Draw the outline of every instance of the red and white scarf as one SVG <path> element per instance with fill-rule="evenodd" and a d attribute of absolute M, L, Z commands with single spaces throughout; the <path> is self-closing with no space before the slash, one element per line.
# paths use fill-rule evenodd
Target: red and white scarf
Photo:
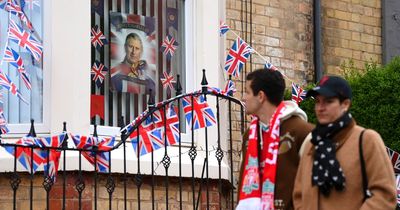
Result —
<path fill-rule="evenodd" d="M 263 146 L 261 156 L 261 168 L 258 159 L 259 155 L 258 146 L 258 132 L 259 120 L 256 116 L 251 120 L 250 129 L 247 150 L 245 158 L 245 165 L 242 176 L 242 182 L 240 188 L 239 202 L 235 210 L 274 210 L 274 195 L 276 171 L 277 167 L 276 165 L 278 153 L 280 132 L 280 119 L 285 108 L 284 102 L 281 102 L 270 119 L 268 131 L 261 131 L 262 137 L 262 144 Z M 260 184 L 260 178 L 262 182 Z"/>

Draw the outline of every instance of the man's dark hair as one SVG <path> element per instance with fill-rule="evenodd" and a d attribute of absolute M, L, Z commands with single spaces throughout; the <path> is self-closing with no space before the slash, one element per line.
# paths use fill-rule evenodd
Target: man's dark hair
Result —
<path fill-rule="evenodd" d="M 254 95 L 258 94 L 259 91 L 263 91 L 267 97 L 269 102 L 277 106 L 283 101 L 285 86 L 285 82 L 281 73 L 278 71 L 266 69 L 257 69 L 247 75 L 246 80 L 251 82 L 250 85 Z"/>

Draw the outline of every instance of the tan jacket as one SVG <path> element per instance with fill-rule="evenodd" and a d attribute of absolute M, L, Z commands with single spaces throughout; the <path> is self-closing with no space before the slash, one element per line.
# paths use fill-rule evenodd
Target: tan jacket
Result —
<path fill-rule="evenodd" d="M 323 196 L 319 191 L 317 186 L 312 186 L 311 179 L 314 149 L 310 141 L 306 142 L 304 153 L 301 159 L 295 182 L 295 186 L 293 194 L 294 209 L 301 210 L 383 210 L 395 209 L 396 203 L 396 193 L 394 172 L 383 142 L 379 134 L 372 130 L 366 130 L 363 136 L 363 155 L 366 165 L 366 169 L 369 189 L 373 195 L 372 197 L 363 202 L 362 178 L 359 154 L 359 137 L 361 132 L 364 128 L 357 126 L 354 121 L 350 126 L 341 131 L 332 139 L 338 143 L 336 156 L 343 170 L 346 180 L 345 191 L 339 192 L 333 189 L 328 197 Z"/>
<path fill-rule="evenodd" d="M 294 185 L 294 180 L 300 159 L 299 152 L 301 146 L 308 133 L 314 128 L 314 124 L 307 123 L 307 118 L 304 112 L 294 104 L 288 101 L 284 101 L 287 107 L 287 112 L 283 114 L 280 130 L 280 142 L 277 162 L 277 166 L 275 192 L 275 210 L 289 210 L 293 209 L 292 198 L 292 193 Z M 240 170 L 239 187 L 241 182 L 243 170 L 243 163 L 247 147 L 246 147 L 248 138 L 245 133 L 243 140 L 242 148 L 243 154 L 242 158 L 243 158 Z"/>

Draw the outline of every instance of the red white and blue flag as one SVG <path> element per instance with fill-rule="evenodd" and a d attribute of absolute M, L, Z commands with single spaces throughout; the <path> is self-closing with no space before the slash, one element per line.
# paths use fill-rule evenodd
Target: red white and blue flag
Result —
<path fill-rule="evenodd" d="M 236 90 L 234 82 L 232 80 L 228 80 L 223 91 L 224 94 L 229 96 L 233 96 L 233 94 L 238 90 Z"/>
<path fill-rule="evenodd" d="M 211 108 L 206 101 L 204 97 L 205 96 L 200 95 L 198 96 L 193 96 L 193 102 L 192 100 L 192 96 L 187 96 L 182 98 L 182 102 L 183 108 L 187 122 L 189 126 L 192 126 L 192 117 L 193 119 L 193 129 L 197 129 L 206 127 L 214 125 L 216 122 L 215 116 Z M 193 110 L 192 108 L 193 105 Z M 193 116 L 192 114 L 193 111 Z"/>
<path fill-rule="evenodd" d="M 91 69 L 91 77 L 94 82 L 95 80 L 96 86 L 100 88 L 105 78 L 106 73 L 107 75 L 108 68 L 103 65 L 103 64 L 96 60 L 93 64 L 93 65 Z"/>
<path fill-rule="evenodd" d="M 3 61 L 6 62 L 8 62 L 15 67 L 16 67 L 19 73 L 20 77 L 28 89 L 31 89 L 31 84 L 29 79 L 29 75 L 26 71 L 24 66 L 23 61 L 19 54 L 11 48 L 7 46 L 5 49 L 5 53 L 3 57 Z"/>
<path fill-rule="evenodd" d="M 162 137 L 164 140 L 166 136 L 166 140 L 167 146 L 176 144 L 180 141 L 179 136 L 179 118 L 177 114 L 177 107 L 170 105 L 165 105 L 165 108 L 158 110 L 153 113 L 153 122 L 156 128 L 157 128 L 161 131 Z M 166 110 L 165 117 L 164 115 L 164 111 Z"/>
<path fill-rule="evenodd" d="M 15 157 L 30 174 L 32 169 L 32 173 L 35 173 L 37 169 L 46 159 L 43 152 L 39 149 L 32 149 L 28 147 L 20 147 L 23 146 L 38 146 L 38 143 L 35 138 L 31 137 L 23 137 L 15 142 L 15 144 L 20 146 L 13 147 L 15 146 L 5 146 L 6 151 L 8 152 Z M 33 162 L 31 158 L 31 157 L 31 153 L 33 156 Z"/>
<path fill-rule="evenodd" d="M 177 82 L 173 79 L 175 78 L 171 75 L 172 73 L 171 71 L 168 75 L 168 73 L 164 71 L 163 73 L 163 77 L 161 78 L 160 79 L 164 88 L 169 87 L 172 91 L 174 88 L 174 84 Z"/>
<path fill-rule="evenodd" d="M 235 77 L 239 77 L 240 72 L 253 50 L 250 45 L 249 45 L 243 40 L 239 37 L 237 37 L 237 40 L 235 40 L 227 56 L 224 69 L 229 74 L 234 76 Z"/>
<path fill-rule="evenodd" d="M 170 35 L 167 35 L 164 40 L 163 39 L 162 45 L 160 50 L 166 55 L 168 59 L 172 59 L 170 58 L 174 55 L 176 48 L 177 50 L 178 44 L 178 43 L 175 39 L 175 38 Z"/>
<path fill-rule="evenodd" d="M 3 72 L 0 71 L 0 86 L 7 89 L 9 91 L 14 95 L 18 96 L 24 103 L 29 104 L 22 96 L 22 95 L 19 91 L 16 85 L 11 80 L 8 76 L 8 75 Z"/>
<path fill-rule="evenodd" d="M 224 34 L 231 29 L 229 27 L 225 22 L 221 21 L 220 21 L 219 32 L 220 30 L 220 36 L 224 35 Z"/>
<path fill-rule="evenodd" d="M 2 109 L 0 109 L 0 128 L 1 134 L 4 134 L 9 133 L 9 128 L 8 130 L 7 122 Z"/>
<path fill-rule="evenodd" d="M 108 44 L 108 42 L 105 36 L 98 26 L 99 25 L 95 25 L 91 30 L 91 42 L 94 47 L 98 50 L 100 50 L 103 45 Z"/>
<path fill-rule="evenodd" d="M 387 152 L 391 160 L 392 164 L 395 174 L 400 174 L 400 154 L 397 152 L 393 150 L 388 147 L 386 147 Z"/>
<path fill-rule="evenodd" d="M 5 8 L 8 11 L 12 14 L 18 16 L 21 21 L 31 30 L 33 29 L 32 23 L 29 20 L 25 14 L 20 6 L 15 2 L 12 1 L 14 0 L 7 0 L 7 2 Z M 11 19 L 10 20 L 11 22 Z"/>
<path fill-rule="evenodd" d="M 396 195 L 397 199 L 396 199 L 397 201 L 397 206 L 400 206 L 400 175 L 396 175 L 396 191 L 397 197 Z"/>
<path fill-rule="evenodd" d="M 87 136 L 75 135 L 71 135 L 75 145 L 79 149 L 93 150 L 91 151 L 82 151 L 82 155 L 94 166 L 96 163 L 96 169 L 97 171 L 106 173 L 109 172 L 110 159 L 108 150 L 109 151 L 114 147 L 115 137 L 99 137 Z M 98 152 L 92 152 L 96 145 Z"/>
<path fill-rule="evenodd" d="M 300 104 L 306 97 L 306 95 L 307 91 L 303 90 L 300 86 L 292 82 L 292 101 L 298 103 L 296 104 Z"/>
<path fill-rule="evenodd" d="M 12 20 L 10 18 L 9 23 L 9 30 L 8 35 L 9 39 L 13 41 L 23 48 L 30 52 L 32 55 L 36 60 L 40 60 L 43 50 L 42 44 L 38 41 L 28 32 L 18 25 Z"/>
<path fill-rule="evenodd" d="M 265 69 L 270 70 L 272 70 L 275 71 L 279 69 L 272 64 L 268 62 L 266 62 L 265 65 Z"/>
<path fill-rule="evenodd" d="M 131 140 L 133 148 L 137 155 L 140 156 L 150 153 L 157 149 L 164 147 L 164 143 L 160 129 L 155 127 L 155 126 L 151 119 L 151 116 L 148 116 L 145 120 L 145 121 L 140 124 L 130 135 L 129 137 Z"/>

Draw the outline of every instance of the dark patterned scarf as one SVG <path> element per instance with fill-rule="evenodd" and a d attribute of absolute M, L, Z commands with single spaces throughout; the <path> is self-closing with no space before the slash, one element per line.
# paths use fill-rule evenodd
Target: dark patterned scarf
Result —
<path fill-rule="evenodd" d="M 341 168 L 340 164 L 336 158 L 336 148 L 332 139 L 338 132 L 350 124 L 352 120 L 352 117 L 350 113 L 347 112 L 334 122 L 327 124 L 322 125 L 318 123 L 316 127 L 312 132 L 312 137 L 311 141 L 315 149 L 313 166 L 312 171 L 312 185 L 317 185 L 324 196 L 328 196 L 330 192 L 332 187 L 339 191 L 343 190 L 345 186 L 345 177 Z"/>

